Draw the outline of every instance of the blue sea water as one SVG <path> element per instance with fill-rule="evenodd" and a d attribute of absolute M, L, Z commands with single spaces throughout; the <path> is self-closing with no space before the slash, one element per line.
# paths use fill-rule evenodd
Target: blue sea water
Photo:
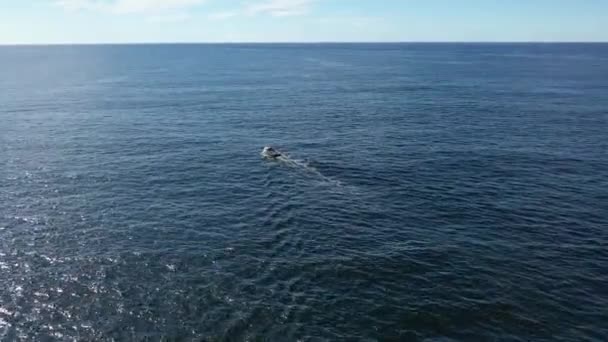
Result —
<path fill-rule="evenodd" d="M 387 341 L 608 341 L 608 44 L 238 44 L 230 45 L 0 46 L 0 340 L 72 340 L 313 341 L 336 340 Z M 289 154 L 288 161 L 266 161 L 260 157 L 261 148 L 268 143 Z"/>

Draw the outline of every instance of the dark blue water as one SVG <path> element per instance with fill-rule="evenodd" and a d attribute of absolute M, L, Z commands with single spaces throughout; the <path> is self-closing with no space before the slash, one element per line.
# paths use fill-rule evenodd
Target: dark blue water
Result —
<path fill-rule="evenodd" d="M 606 341 L 608 335 L 608 45 L 528 44 L 456 44 L 328 45 L 187 45 L 0 47 L 0 340 L 230 340 L 311 341 L 336 340 Z M 264 161 L 258 153 L 268 143 L 289 154 L 289 161 Z"/>

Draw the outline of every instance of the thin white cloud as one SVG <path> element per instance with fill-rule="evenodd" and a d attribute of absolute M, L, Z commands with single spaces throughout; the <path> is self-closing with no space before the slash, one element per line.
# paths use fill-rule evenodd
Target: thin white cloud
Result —
<path fill-rule="evenodd" d="M 186 13 L 172 13 L 174 14 L 157 15 L 153 15 L 146 18 L 148 22 L 159 23 L 176 23 L 186 21 L 190 19 L 190 15 Z"/>
<path fill-rule="evenodd" d="M 113 10 L 118 13 L 131 13 L 154 12 L 160 11 L 181 9 L 197 5 L 203 2 L 203 0 L 116 0 L 113 5 Z"/>
<path fill-rule="evenodd" d="M 245 8 L 245 13 L 252 15 L 263 14 L 268 14 L 274 16 L 289 16 L 307 14 L 312 4 L 316 0 L 264 0 L 264 1 L 248 4 Z"/>
<path fill-rule="evenodd" d="M 147 19 L 151 21 L 162 22 L 174 22 L 186 20 L 188 16 L 184 14 L 188 9 L 208 1 L 206 0 L 53 0 L 56 5 L 66 10 L 73 11 L 92 11 L 116 14 L 142 14 L 147 15 Z M 224 20 L 242 15 L 252 16 L 261 15 L 268 15 L 277 17 L 301 15 L 307 14 L 316 0 L 247 0 L 239 7 L 209 14 L 207 18 L 211 20 Z"/>
<path fill-rule="evenodd" d="M 184 9 L 203 3 L 206 0 L 104 0 L 59 0 L 54 2 L 59 6 L 67 10 L 88 10 L 101 11 L 119 14 L 144 13 L 156 13 L 164 11 L 172 11 Z"/>
<path fill-rule="evenodd" d="M 93 0 L 58 0 L 54 2 L 58 6 L 66 10 L 72 11 L 85 10 L 100 10 L 104 9 L 107 5 L 107 3 L 103 1 Z"/>
<path fill-rule="evenodd" d="M 239 12 L 237 11 L 224 11 L 222 12 L 218 12 L 212 13 L 208 15 L 208 18 L 212 20 L 223 20 L 231 18 L 239 15 Z"/>

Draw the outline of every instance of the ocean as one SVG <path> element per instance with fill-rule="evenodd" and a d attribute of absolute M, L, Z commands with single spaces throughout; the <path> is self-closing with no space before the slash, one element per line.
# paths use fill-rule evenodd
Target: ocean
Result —
<path fill-rule="evenodd" d="M 607 341 L 608 333 L 608 44 L 428 44 L 193 44 L 0 47 L 0 340 L 220 341 Z M 287 155 L 279 160 L 264 160 L 259 153 L 268 144 Z"/>

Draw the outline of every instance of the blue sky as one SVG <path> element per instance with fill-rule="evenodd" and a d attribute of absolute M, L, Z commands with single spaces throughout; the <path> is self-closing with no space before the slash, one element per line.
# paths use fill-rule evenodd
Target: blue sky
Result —
<path fill-rule="evenodd" d="M 307 42 L 330 41 L 608 41 L 608 0 L 195 0 L 0 0 L 0 44 L 9 44 L 166 42 L 279 42 L 290 41 Z"/>

